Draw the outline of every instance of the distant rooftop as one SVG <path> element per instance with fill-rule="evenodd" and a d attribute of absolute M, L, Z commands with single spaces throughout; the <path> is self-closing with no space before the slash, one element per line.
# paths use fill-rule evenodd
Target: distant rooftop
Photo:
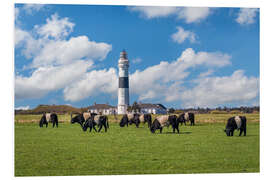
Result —
<path fill-rule="evenodd" d="M 114 108 L 116 107 L 106 104 L 95 104 L 91 106 L 86 107 L 89 109 L 107 109 Z"/>

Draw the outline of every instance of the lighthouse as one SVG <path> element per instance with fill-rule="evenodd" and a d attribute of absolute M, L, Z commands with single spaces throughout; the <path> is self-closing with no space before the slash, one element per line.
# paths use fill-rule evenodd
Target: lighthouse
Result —
<path fill-rule="evenodd" d="M 127 109 L 129 105 L 129 83 L 128 74 L 129 62 L 127 58 L 127 54 L 125 50 L 123 50 L 120 54 L 120 58 L 118 62 L 119 73 L 119 77 L 118 96 L 118 114 L 125 114 L 127 113 Z"/>

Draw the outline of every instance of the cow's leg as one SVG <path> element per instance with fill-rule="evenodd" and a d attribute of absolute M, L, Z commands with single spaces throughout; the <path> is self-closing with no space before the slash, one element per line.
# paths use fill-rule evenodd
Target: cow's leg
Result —
<path fill-rule="evenodd" d="M 98 133 L 99 132 L 100 132 L 103 125 L 102 123 L 99 127 Z"/>
<path fill-rule="evenodd" d="M 105 121 L 104 129 L 105 127 L 105 132 L 107 132 L 107 126 Z"/>
<path fill-rule="evenodd" d="M 176 126 L 177 133 L 179 134 L 179 126 Z"/>
<path fill-rule="evenodd" d="M 244 131 L 244 136 L 246 136 L 246 126 L 243 131 Z"/>
<path fill-rule="evenodd" d="M 186 127 L 186 121 L 184 119 L 184 123 Z"/>
<path fill-rule="evenodd" d="M 96 133 L 97 131 L 95 127 L 95 125 L 93 125 L 93 129 L 94 129 Z"/>
<path fill-rule="evenodd" d="M 55 124 L 54 120 L 53 123 L 53 129 L 55 125 Z"/>
<path fill-rule="evenodd" d="M 46 123 L 46 129 L 48 127 L 48 123 Z"/>
<path fill-rule="evenodd" d="M 240 129 L 239 137 L 240 135 L 241 137 L 241 135 L 243 131 L 243 129 Z"/>
<path fill-rule="evenodd" d="M 232 137 L 234 133 L 234 132 L 232 129 L 231 134 Z"/>
<path fill-rule="evenodd" d="M 58 121 L 56 121 L 56 126 L 58 129 Z"/>
<path fill-rule="evenodd" d="M 160 133 L 162 133 L 162 128 L 163 130 L 162 126 L 160 129 Z"/>

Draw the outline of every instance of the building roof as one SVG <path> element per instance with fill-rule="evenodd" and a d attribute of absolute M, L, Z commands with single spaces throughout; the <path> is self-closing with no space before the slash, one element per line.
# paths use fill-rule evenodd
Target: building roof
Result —
<path fill-rule="evenodd" d="M 166 111 L 166 107 L 161 104 L 157 104 L 145 103 L 144 104 L 142 103 L 137 104 L 141 107 L 139 108 L 152 108 L 165 109 Z"/>
<path fill-rule="evenodd" d="M 114 108 L 116 107 L 106 104 L 95 104 L 86 108 L 91 109 L 107 109 Z"/>

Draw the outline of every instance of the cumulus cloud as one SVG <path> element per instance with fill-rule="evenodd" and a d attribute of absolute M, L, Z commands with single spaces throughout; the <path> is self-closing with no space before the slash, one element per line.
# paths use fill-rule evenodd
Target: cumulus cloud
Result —
<path fill-rule="evenodd" d="M 258 11 L 258 9 L 254 8 L 240 8 L 239 12 L 238 13 L 238 17 L 237 15 L 236 22 L 237 22 L 242 25 L 244 25 L 253 24 L 255 21 L 256 16 Z"/>
<path fill-rule="evenodd" d="M 35 29 L 39 35 L 46 37 L 44 38 L 49 38 L 49 37 L 57 39 L 63 38 L 69 35 L 73 30 L 73 28 L 75 24 L 69 21 L 70 20 L 66 17 L 64 18 L 60 18 L 57 13 L 56 13 L 51 16 L 51 18 L 46 18 L 46 24 L 40 26 L 38 25 L 35 26 Z"/>
<path fill-rule="evenodd" d="M 85 61 L 79 60 L 75 62 L 70 64 L 58 66 L 38 67 L 40 68 L 35 69 L 31 76 L 27 77 L 19 75 L 15 76 L 15 98 L 18 99 L 30 98 L 30 99 L 34 98 L 38 98 L 42 97 L 51 91 L 59 90 L 67 86 L 81 78 L 94 63 L 91 61 Z"/>
<path fill-rule="evenodd" d="M 136 6 L 132 7 L 128 7 L 128 10 L 132 12 L 137 12 L 141 15 L 140 16 L 144 17 L 148 19 L 164 17 L 172 16 L 172 15 L 177 17 L 177 18 L 185 20 L 186 23 L 190 23 L 199 22 L 209 16 L 211 12 L 210 8 L 206 7 L 174 7 L 156 6 Z"/>
<path fill-rule="evenodd" d="M 249 77 L 245 76 L 243 70 L 236 70 L 231 76 L 213 77 L 200 78 L 194 81 L 196 85 L 194 88 L 186 90 L 181 93 L 180 98 L 183 104 L 183 107 L 214 107 L 226 104 L 227 103 L 233 103 L 240 104 L 252 100 L 258 96 L 259 92 L 259 78 L 253 77 Z"/>
<path fill-rule="evenodd" d="M 45 7 L 45 5 L 43 4 L 25 4 L 24 6 L 23 4 L 22 10 L 23 10 L 28 14 L 32 15 L 34 13 L 32 12 L 36 12 L 39 11 Z"/>
<path fill-rule="evenodd" d="M 94 41 L 90 41 L 87 36 L 80 36 L 76 37 L 73 37 L 68 40 L 50 41 L 46 43 L 40 51 L 39 53 L 33 60 L 32 67 L 36 67 L 53 64 L 67 64 L 75 60 L 82 59 L 93 59 L 104 60 L 109 52 L 111 51 L 112 47 L 110 44 L 105 43 L 101 42 L 99 43 Z"/>
<path fill-rule="evenodd" d="M 177 60 L 170 62 L 166 61 L 162 61 L 157 65 L 152 66 L 147 68 L 142 71 L 137 70 L 132 74 L 130 76 L 130 89 L 131 93 L 139 94 L 139 100 L 153 99 L 163 97 L 161 98 L 168 102 L 173 101 L 180 96 L 179 95 L 181 89 L 181 85 L 184 79 L 189 76 L 190 72 L 189 69 L 194 68 L 198 66 L 203 66 L 211 68 L 216 67 L 221 67 L 226 66 L 231 64 L 230 59 L 231 58 L 228 54 L 224 54 L 219 52 L 195 52 L 193 49 L 189 48 L 182 52 L 181 56 Z"/>
<path fill-rule="evenodd" d="M 97 71 L 91 71 L 94 66 L 94 60 L 104 60 L 109 52 L 111 51 L 112 47 L 111 45 L 103 42 L 96 42 L 90 39 L 86 36 L 81 36 L 66 38 L 72 31 L 75 24 L 70 22 L 68 18 L 60 18 L 56 13 L 46 20 L 45 25 L 36 25 L 32 31 L 27 31 L 23 30 L 18 27 L 15 28 L 15 48 L 19 48 L 23 55 L 31 61 L 31 65 L 26 68 L 30 68 L 33 72 L 28 76 L 16 74 L 15 79 L 15 99 L 36 98 L 40 98 L 53 91 L 64 89 L 64 94 L 75 91 L 72 84 L 75 84 L 82 81 L 82 80 L 86 75 L 97 79 L 102 75 L 103 71 L 99 71 L 95 73 Z M 104 84 L 103 88 L 109 91 L 115 87 L 111 86 L 105 88 Z M 74 94 L 69 98 L 64 98 L 72 101 L 76 95 Z M 109 75 L 113 74 L 114 71 L 108 70 Z M 80 94 L 78 94 L 77 99 L 79 99 Z"/>
<path fill-rule="evenodd" d="M 196 41 L 196 34 L 194 32 L 186 30 L 185 31 L 182 27 L 178 26 L 177 28 L 177 32 L 173 34 L 172 33 L 171 39 L 172 37 L 173 41 L 178 43 L 179 44 L 183 43 L 185 40 L 189 40 L 191 43 L 195 43 Z"/>
<path fill-rule="evenodd" d="M 89 72 L 84 75 L 82 79 L 73 83 L 69 86 L 67 86 L 64 90 L 64 99 L 67 101 L 78 101 L 83 99 L 89 97 L 97 95 L 101 93 L 108 93 L 112 94 L 117 95 L 117 88 L 118 82 L 117 84 L 118 77 L 116 71 L 116 69 L 112 68 L 108 69 L 110 70 L 103 69 L 105 70 L 94 70 Z"/>
<path fill-rule="evenodd" d="M 210 8 L 206 7 L 185 7 L 187 8 L 182 8 L 178 15 L 178 18 L 183 19 L 187 22 L 185 23 L 190 23 L 199 22 L 205 19 L 209 16 L 211 12 Z"/>

